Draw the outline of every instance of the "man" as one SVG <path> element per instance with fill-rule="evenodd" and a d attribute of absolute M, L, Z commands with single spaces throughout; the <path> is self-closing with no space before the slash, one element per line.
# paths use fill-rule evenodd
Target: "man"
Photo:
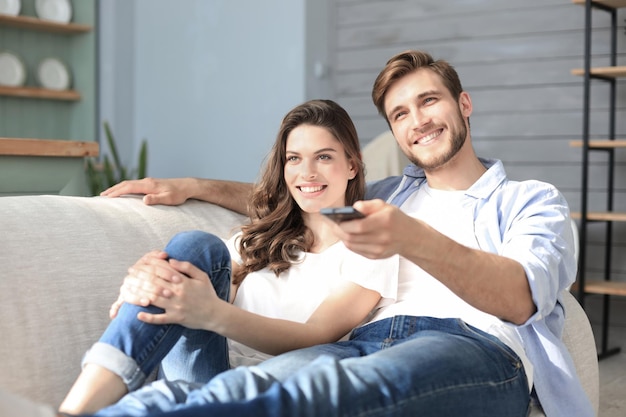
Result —
<path fill-rule="evenodd" d="M 412 162 L 401 177 L 390 178 L 368 185 L 368 200 L 354 204 L 367 217 L 337 225 L 337 235 L 351 250 L 373 259 L 401 254 L 398 302 L 379 310 L 370 322 L 354 331 L 349 341 L 319 346 L 278 356 L 256 368 L 236 368 L 197 390 L 182 394 L 177 400 L 188 402 L 170 415 L 289 415 L 296 416 L 399 415 L 442 416 L 527 415 L 531 402 L 538 400 L 547 416 L 593 416 L 593 409 L 577 378 L 572 360 L 560 339 L 564 313 L 558 297 L 575 279 L 576 268 L 568 205 L 555 187 L 537 181 L 509 182 L 500 161 L 479 159 L 472 148 L 469 120 L 473 105 L 451 65 L 419 51 L 406 51 L 391 58 L 374 83 L 372 98 L 381 115 L 386 119 L 401 149 Z M 244 213 L 249 184 L 191 179 L 147 180 L 120 183 L 103 194 L 113 197 L 129 193 L 144 193 L 146 204 L 179 204 L 190 198 L 203 199 Z"/>

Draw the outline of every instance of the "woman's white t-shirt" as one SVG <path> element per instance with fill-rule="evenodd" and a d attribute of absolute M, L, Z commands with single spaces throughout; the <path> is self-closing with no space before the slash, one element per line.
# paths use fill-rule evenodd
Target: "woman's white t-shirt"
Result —
<path fill-rule="evenodd" d="M 374 310 L 395 302 L 397 293 L 399 259 L 398 255 L 379 260 L 371 260 L 355 253 L 346 248 L 342 242 L 337 242 L 320 253 L 301 253 L 300 262 L 295 263 L 286 271 L 277 276 L 267 268 L 248 274 L 239 287 L 233 304 L 250 312 L 269 317 L 289 320 L 297 322 L 306 322 L 319 305 L 330 295 L 337 284 L 343 281 L 351 281 L 363 287 L 379 292 L 382 298 Z M 271 357 L 271 356 L 229 339 L 230 367 L 256 364 Z M 242 233 L 238 233 L 226 242 L 233 260 L 238 263 L 242 262 L 237 248 L 236 241 Z"/>

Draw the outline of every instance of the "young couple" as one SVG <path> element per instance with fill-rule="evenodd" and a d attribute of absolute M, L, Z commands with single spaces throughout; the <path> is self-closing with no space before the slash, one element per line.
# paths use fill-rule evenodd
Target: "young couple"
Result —
<path fill-rule="evenodd" d="M 368 184 L 365 199 L 345 193 L 362 172 L 356 138 L 340 137 L 340 130 L 308 121 L 279 136 L 262 181 L 252 190 L 247 184 L 195 179 L 144 180 L 121 183 L 105 193 L 112 197 L 128 193 L 145 193 L 147 203 L 179 204 L 191 197 L 211 201 L 242 212 L 248 209 L 243 203 L 250 194 L 252 223 L 233 242 L 241 266 L 233 269 L 233 284 L 240 283 L 235 298 L 250 295 L 246 288 L 260 268 L 280 273 L 276 281 L 311 258 L 343 245 L 360 256 L 354 263 L 369 262 L 387 272 L 367 274 L 369 265 L 356 276 L 349 274 L 337 291 L 330 282 L 324 300 L 301 325 L 289 323 L 296 333 L 271 324 L 272 338 L 250 325 L 240 331 L 219 323 L 247 326 L 229 315 L 245 314 L 226 302 L 228 290 L 216 295 L 220 271 L 229 265 L 208 265 L 208 260 L 228 258 L 227 254 L 200 254 L 188 249 L 166 248 L 165 253 L 151 253 L 138 262 L 125 281 L 124 303 L 117 315 L 132 318 L 131 327 L 143 321 L 166 333 L 180 323 L 183 334 L 199 327 L 270 354 L 291 350 L 255 365 L 226 370 L 200 385 L 171 381 L 186 363 L 176 362 L 171 375 L 128 395 L 95 415 L 149 415 L 157 410 L 171 416 L 416 416 L 527 416 L 533 402 L 539 401 L 547 417 L 595 414 L 578 380 L 571 358 L 560 338 L 564 316 L 559 295 L 575 280 L 576 266 L 568 206 L 562 195 L 551 185 L 536 181 L 510 182 L 500 161 L 477 158 L 473 149 L 469 127 L 472 103 L 452 66 L 421 51 L 407 51 L 391 57 L 377 78 L 372 93 L 374 103 L 389 125 L 401 149 L 412 162 L 403 175 Z M 337 224 L 321 221 L 319 208 L 346 203 L 360 210 L 366 218 Z M 290 350 L 335 339 L 369 314 L 374 312 L 343 341 Z M 135 388 L 113 372 L 111 386 L 123 387 L 113 397 Z M 177 335 L 173 352 L 181 352 L 189 359 L 195 354 Z M 156 314 L 124 314 L 125 309 L 160 308 Z M 209 302 L 187 309 L 183 294 Z M 322 275 L 337 274 L 336 264 L 322 264 Z M 307 338 L 309 328 L 317 328 L 319 337 Z M 113 340 L 118 344 L 124 331 L 115 331 Z M 199 260 L 200 267 L 175 258 Z M 305 109 L 321 102 L 308 102 L 294 110 Z M 96 363 L 96 375 L 109 373 Z M 136 351 L 121 356 L 138 360 Z M 193 247 L 220 247 L 191 242 Z M 340 119 L 342 112 L 337 108 L 331 113 Z M 127 343 L 135 348 L 135 335 Z M 331 247 L 337 236 L 342 243 Z M 77 390 L 77 397 L 89 397 Z"/>

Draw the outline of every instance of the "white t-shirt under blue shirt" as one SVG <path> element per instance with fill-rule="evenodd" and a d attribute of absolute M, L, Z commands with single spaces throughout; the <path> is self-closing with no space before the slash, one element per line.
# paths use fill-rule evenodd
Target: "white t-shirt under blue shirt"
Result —
<path fill-rule="evenodd" d="M 459 297 L 439 281 L 412 262 L 401 257 L 398 288 L 398 299 L 396 303 L 387 307 L 376 316 L 375 320 L 401 315 L 424 316 L 442 318 L 460 318 L 467 323 L 497 337 L 515 351 L 522 361 L 531 387 L 533 382 L 533 367 L 526 355 L 516 327 L 478 309 L 472 306 Z M 473 213 L 461 206 L 466 191 L 447 191 L 432 189 L 426 184 L 420 190 L 409 197 L 401 207 L 402 211 L 411 216 L 422 220 L 444 235 L 469 248 L 480 249 L 475 236 Z"/>
<path fill-rule="evenodd" d="M 375 309 L 391 304 L 396 300 L 398 279 L 399 257 L 395 256 L 380 260 L 368 259 L 351 251 L 341 242 L 337 242 L 320 253 L 301 253 L 300 262 L 295 263 L 286 271 L 277 276 L 267 268 L 248 274 L 239 287 L 233 305 L 260 315 L 299 322 L 306 322 L 319 305 L 331 294 L 336 285 L 343 281 L 351 281 L 361 286 L 379 292 L 382 298 Z M 229 339 L 230 367 L 242 365 L 255 365 L 271 356 Z M 235 242 L 242 233 L 238 233 L 226 242 L 234 262 L 242 263 Z"/>

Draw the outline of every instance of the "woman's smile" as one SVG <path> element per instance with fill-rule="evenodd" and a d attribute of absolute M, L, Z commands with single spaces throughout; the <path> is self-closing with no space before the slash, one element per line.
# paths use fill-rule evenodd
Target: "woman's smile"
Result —
<path fill-rule="evenodd" d="M 313 193 L 317 193 L 323 190 L 328 186 L 324 185 L 319 185 L 315 186 L 310 185 L 306 186 L 297 186 L 297 187 L 302 193 L 307 194 Z"/>

